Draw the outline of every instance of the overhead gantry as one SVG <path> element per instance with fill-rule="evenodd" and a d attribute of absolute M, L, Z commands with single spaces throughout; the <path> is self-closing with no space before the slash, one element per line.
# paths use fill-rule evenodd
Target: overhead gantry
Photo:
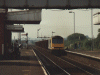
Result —
<path fill-rule="evenodd" d="M 100 0 L 0 0 L 0 8 L 10 8 L 25 9 L 37 9 L 35 8 L 40 9 L 72 9 L 83 8 L 87 8 L 85 9 L 90 8 L 100 8 Z"/>

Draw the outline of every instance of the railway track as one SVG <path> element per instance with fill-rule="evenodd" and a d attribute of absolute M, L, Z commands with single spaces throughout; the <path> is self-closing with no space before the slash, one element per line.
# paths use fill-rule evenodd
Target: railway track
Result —
<path fill-rule="evenodd" d="M 44 64 L 46 64 L 47 67 L 46 68 L 50 73 L 52 75 L 100 75 L 100 74 L 96 74 L 99 72 L 96 73 L 92 72 L 90 72 L 94 69 L 91 69 L 91 71 L 87 71 L 87 70 L 82 67 L 83 68 L 76 66 L 78 65 L 72 64 L 75 62 L 71 63 L 73 61 L 69 62 L 68 59 L 67 61 L 65 57 L 58 57 L 51 54 L 44 50 L 45 49 L 39 48 L 41 49 L 37 48 L 39 49 L 34 49 L 36 53 L 40 53 L 38 54 L 37 54 L 41 59 L 42 60 Z M 55 68 L 54 65 L 51 65 L 51 63 L 55 64 L 56 66 Z M 48 64 L 49 62 L 50 64 Z M 61 69 L 58 69 L 59 68 Z"/>
<path fill-rule="evenodd" d="M 50 59 L 42 53 L 41 52 L 36 50 L 35 48 L 34 51 L 36 54 L 38 58 L 41 62 L 48 75 L 72 75 L 66 71 L 56 64 Z"/>
<path fill-rule="evenodd" d="M 70 74 L 73 75 L 100 75 L 100 69 L 87 65 L 79 62 L 75 60 L 71 59 L 68 57 L 66 56 L 68 55 L 60 56 L 56 57 L 56 56 L 47 52 L 47 49 L 40 48 L 35 46 L 32 46 L 30 47 L 34 49 L 35 47 L 35 49 L 38 53 L 42 53 L 40 54 L 44 56 L 43 58 L 45 61 L 44 57 L 45 59 L 45 56 L 51 60 L 54 62 L 55 62 L 55 64 L 59 65 L 59 66 Z M 73 67 L 69 65 L 71 65 L 75 66 Z M 90 62 L 90 64 L 91 64 L 91 63 Z M 52 75 L 52 74 L 51 73 L 51 75 Z M 60 75 L 61 75 L 61 74 L 60 73 Z"/>
<path fill-rule="evenodd" d="M 80 63 L 72 59 L 69 59 L 69 58 L 65 56 L 61 56 L 60 58 L 70 63 L 78 68 L 91 74 L 92 75 L 100 75 L 100 69 L 95 68 L 82 63 Z"/>

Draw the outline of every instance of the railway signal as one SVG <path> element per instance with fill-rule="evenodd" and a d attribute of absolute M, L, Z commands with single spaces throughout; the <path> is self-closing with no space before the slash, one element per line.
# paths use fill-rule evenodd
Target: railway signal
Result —
<path fill-rule="evenodd" d="M 24 34 L 22 34 L 22 36 L 26 36 L 26 38 L 27 48 L 28 50 L 28 33 Z"/>
<path fill-rule="evenodd" d="M 52 31 L 52 35 L 53 37 L 53 33 L 56 33 Z"/>

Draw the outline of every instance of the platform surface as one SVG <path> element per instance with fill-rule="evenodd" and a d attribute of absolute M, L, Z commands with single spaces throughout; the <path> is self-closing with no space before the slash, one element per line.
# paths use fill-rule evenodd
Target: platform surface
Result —
<path fill-rule="evenodd" d="M 5 60 L 0 60 L 0 75 L 45 75 L 43 70 L 36 57 L 35 54 L 34 54 L 32 49 L 21 49 L 20 52 L 21 50 L 21 55 L 19 59 L 14 59 L 10 60 L 12 59 L 8 60 L 7 59 Z"/>

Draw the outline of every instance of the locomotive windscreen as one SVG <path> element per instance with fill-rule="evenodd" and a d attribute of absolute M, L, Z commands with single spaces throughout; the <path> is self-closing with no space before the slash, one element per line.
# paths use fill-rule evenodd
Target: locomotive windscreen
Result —
<path fill-rule="evenodd" d="M 52 43 L 56 44 L 60 44 L 63 43 L 63 39 L 52 39 Z"/>

